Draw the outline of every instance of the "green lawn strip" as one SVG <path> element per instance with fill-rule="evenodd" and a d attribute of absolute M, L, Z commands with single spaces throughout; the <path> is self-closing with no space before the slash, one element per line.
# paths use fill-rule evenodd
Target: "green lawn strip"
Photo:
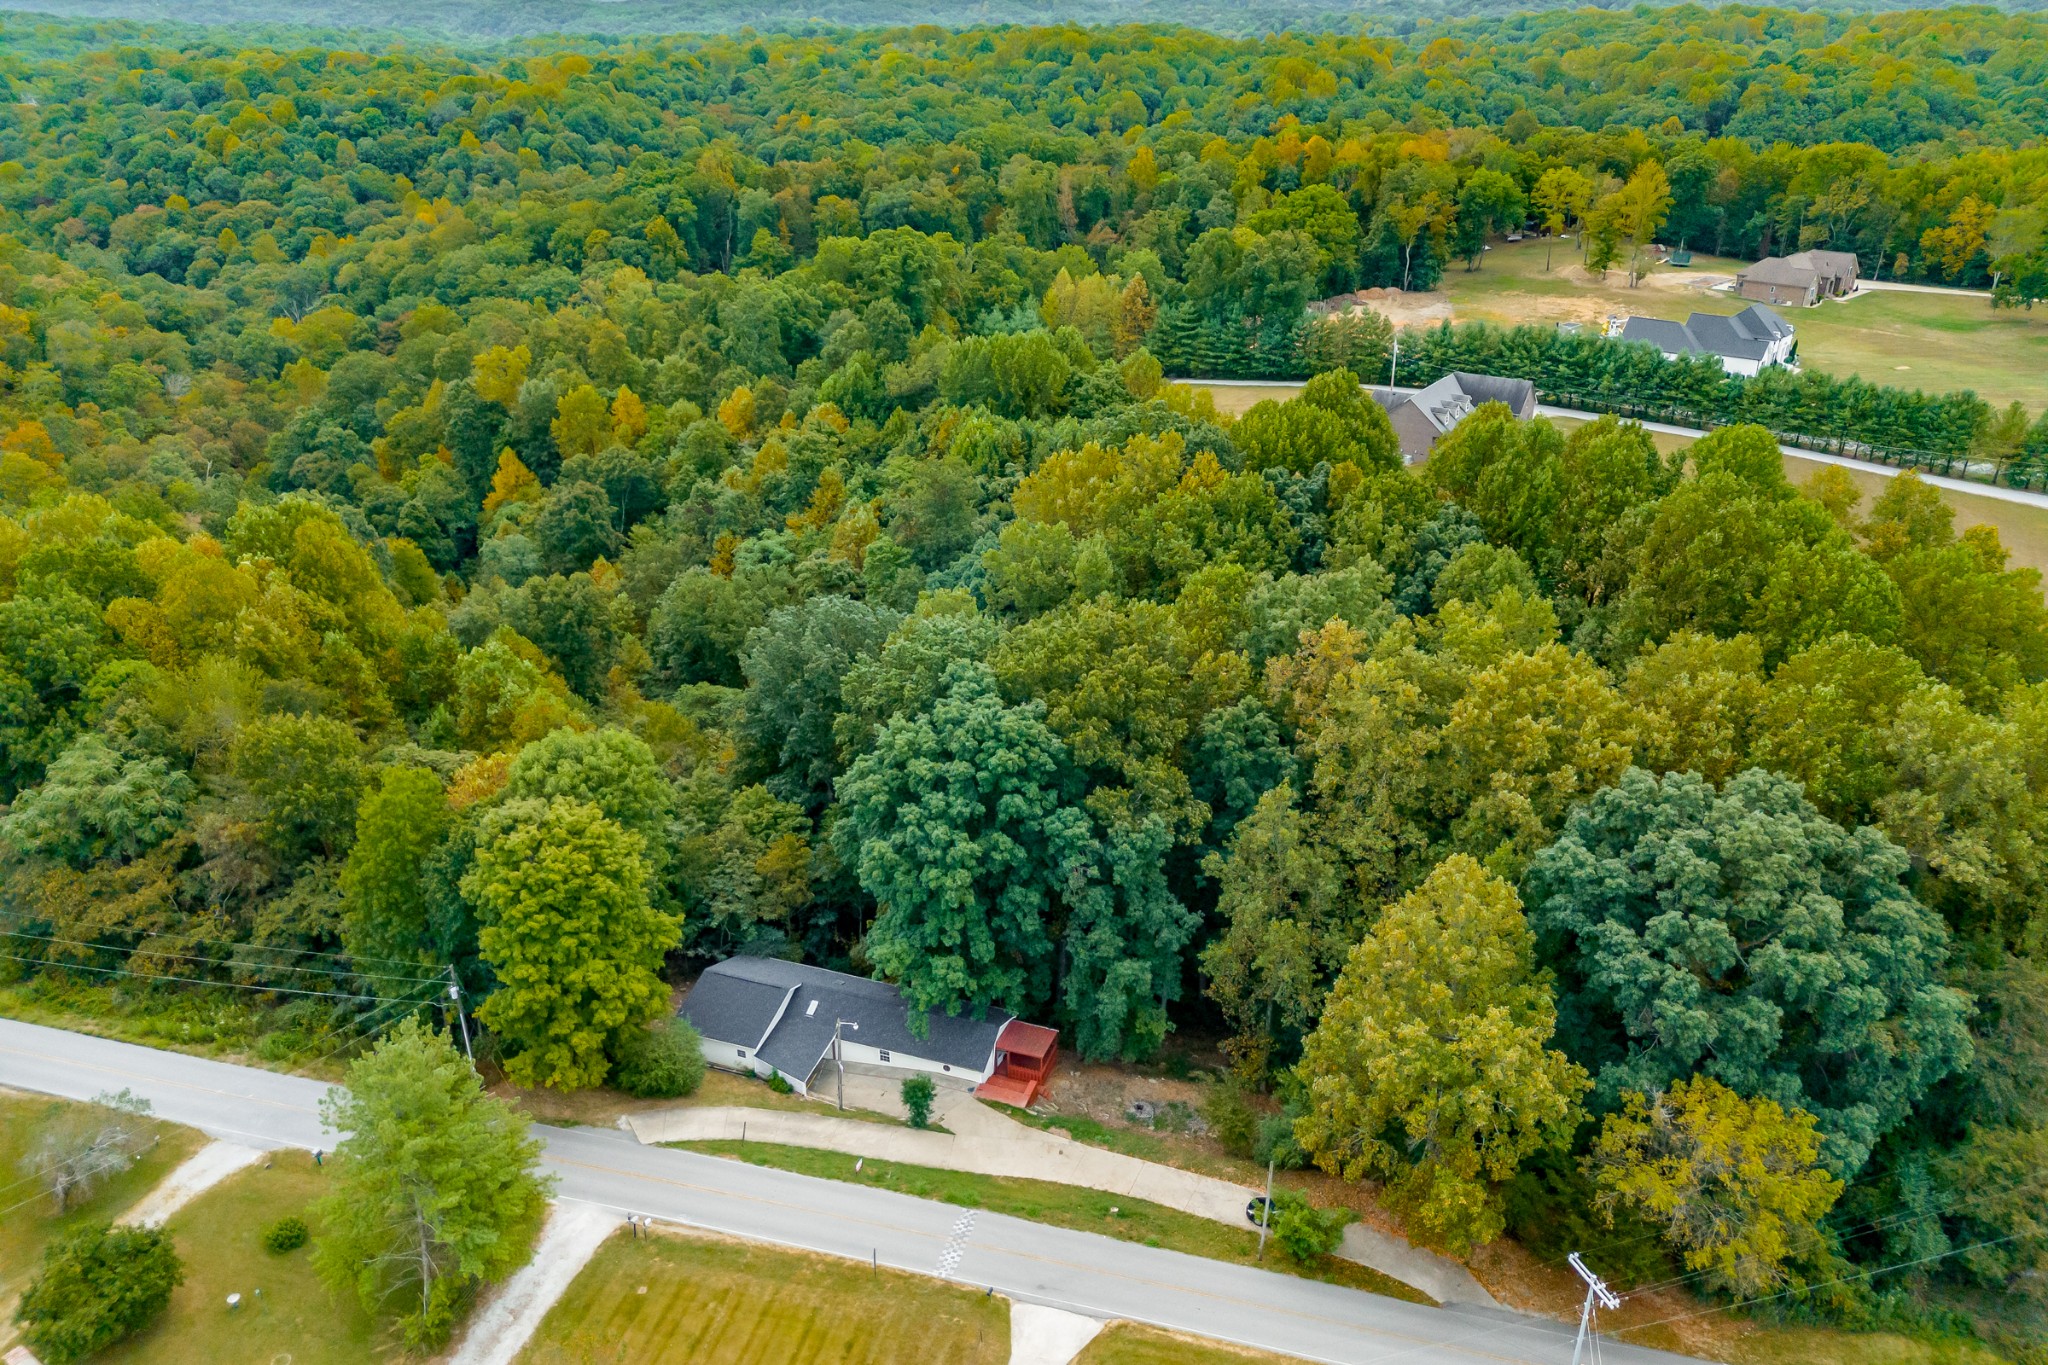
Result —
<path fill-rule="evenodd" d="M 857 1183 L 920 1197 L 1239 1264 L 1251 1265 L 1418 1303 L 1434 1302 L 1421 1292 L 1370 1269 L 1333 1256 L 1302 1267 L 1270 1245 L 1262 1262 L 1257 1255 L 1257 1233 L 1248 1225 L 1238 1228 L 1141 1200 L 1080 1187 L 1016 1177 L 996 1177 L 867 1159 L 856 1172 L 854 1158 L 841 1153 L 755 1142 L 705 1141 L 667 1144 L 695 1151 L 727 1156 L 796 1173 Z"/>
<path fill-rule="evenodd" d="M 48 1194 L 39 1195 L 39 1186 L 24 1167 L 50 1123 L 66 1110 L 85 1107 L 72 1102 L 30 1095 L 0 1094 L 0 1187 L 0 1251 L 0 1305 L 9 1306 L 0 1316 L 0 1342 L 12 1337 L 11 1305 L 39 1265 L 45 1247 L 52 1241 L 79 1228 L 111 1220 L 134 1204 L 167 1174 L 206 1142 L 203 1135 L 192 1129 L 154 1120 L 155 1141 L 131 1167 L 112 1176 L 87 1199 L 59 1217 Z"/>
<path fill-rule="evenodd" d="M 637 1239 L 619 1233 L 606 1243 L 550 1311 L 520 1358 L 521 1365 L 584 1365 L 588 1362 L 630 1362 L 634 1365 L 886 1365 L 915 1361 L 965 1365 L 1002 1365 L 1010 1356 L 1009 1308 L 1005 1300 L 905 1272 L 877 1271 L 853 1262 L 734 1241 L 668 1234 Z"/>
<path fill-rule="evenodd" d="M 304 1214 L 307 1205 L 326 1191 L 326 1176 L 304 1152 L 280 1151 L 270 1158 L 272 1166 L 246 1169 L 197 1197 L 172 1217 L 167 1225 L 187 1275 L 164 1314 L 145 1331 L 94 1358 L 94 1365 L 259 1365 L 288 1358 L 292 1365 L 367 1365 L 395 1357 L 397 1351 L 351 1298 L 334 1295 L 313 1271 L 310 1246 L 277 1256 L 260 1245 L 262 1227 L 289 1213 Z M 229 1294 L 241 1294 L 240 1306 L 231 1311 L 225 1303 Z"/>
<path fill-rule="evenodd" d="M 1075 1358 L 1074 1365 L 1278 1365 L 1294 1359 L 1190 1338 L 1133 1323 L 1112 1323 Z"/>

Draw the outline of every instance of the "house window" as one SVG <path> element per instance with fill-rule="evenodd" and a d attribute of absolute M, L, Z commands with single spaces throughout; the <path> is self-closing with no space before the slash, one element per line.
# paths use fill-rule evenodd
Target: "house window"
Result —
<path fill-rule="evenodd" d="M 879 1058 L 881 1062 L 887 1063 L 892 1060 L 890 1051 L 885 1050 L 879 1050 Z"/>

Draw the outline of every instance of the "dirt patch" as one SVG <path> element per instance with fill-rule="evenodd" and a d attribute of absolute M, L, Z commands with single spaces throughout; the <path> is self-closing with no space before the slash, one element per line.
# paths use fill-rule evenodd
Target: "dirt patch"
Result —
<path fill-rule="evenodd" d="M 1396 288 L 1372 288 L 1335 296 L 1310 304 L 1310 312 L 1325 316 L 1355 315 L 1367 311 L 1375 312 L 1386 318 L 1396 327 L 1431 326 L 1453 318 L 1453 306 L 1447 294 L 1435 291 L 1406 291 Z"/>
<path fill-rule="evenodd" d="M 1209 1093 L 1208 1085 L 1197 1081 L 1147 1077 L 1112 1068 L 1064 1064 L 1056 1072 L 1044 1096 L 1055 1113 L 1087 1117 L 1102 1123 L 1153 1131 L 1152 1126 L 1131 1122 L 1132 1107 L 1142 1105 L 1163 1117 L 1166 1131 L 1175 1131 L 1174 1117 L 1184 1115 L 1193 1120 L 1179 1131 L 1206 1132 L 1200 1113 Z"/>
<path fill-rule="evenodd" d="M 1723 286 L 1735 283 L 1732 275 L 1712 273 L 1695 273 L 1688 270 L 1654 270 L 1639 281 L 1640 286 L 1659 289 L 1707 293 L 1716 292 Z"/>

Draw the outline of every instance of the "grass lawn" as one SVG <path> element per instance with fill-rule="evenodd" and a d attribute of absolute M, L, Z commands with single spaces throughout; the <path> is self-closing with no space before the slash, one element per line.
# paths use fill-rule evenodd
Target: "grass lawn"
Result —
<path fill-rule="evenodd" d="M 1801 363 L 1838 375 L 1859 375 L 1870 382 L 1936 392 L 1967 388 L 1999 406 L 2018 399 L 2037 415 L 2048 403 L 2048 310 L 1992 310 L 1988 299 L 1953 295 L 1868 290 L 1848 300 L 1779 310 L 1796 328 Z M 1574 321 L 1596 325 L 1612 314 L 1637 314 L 1683 320 L 1692 310 L 1733 315 L 1747 303 L 1736 296 L 1700 288 L 1708 277 L 1731 277 L 1742 263 L 1699 255 L 1687 271 L 1661 270 L 1654 281 L 1629 290 L 1624 271 L 1610 271 L 1605 284 L 1587 281 L 1568 240 L 1556 244 L 1551 271 L 1545 273 L 1543 242 L 1495 243 L 1478 271 L 1468 272 L 1455 262 L 1443 276 L 1438 290 L 1451 301 L 1454 319 L 1504 323 Z"/>
<path fill-rule="evenodd" d="M 1179 1335 L 1130 1322 L 1112 1323 L 1077 1356 L 1073 1365 L 1278 1365 L 1294 1359 Z"/>
<path fill-rule="evenodd" d="M 310 1246 L 277 1256 L 260 1245 L 260 1229 L 283 1215 L 298 1212 L 326 1191 L 326 1177 L 304 1152 L 280 1151 L 271 1158 L 273 1166 L 247 1169 L 200 1195 L 171 1218 L 168 1227 L 187 1274 L 165 1314 L 141 1334 L 94 1358 L 94 1365 L 257 1365 L 288 1361 L 293 1365 L 374 1365 L 398 1353 L 352 1299 L 333 1296 L 313 1271 Z M 242 1294 L 242 1305 L 231 1313 L 224 1304 L 229 1293 Z"/>
<path fill-rule="evenodd" d="M 1414 1302 L 1431 1303 L 1422 1293 L 1358 1264 L 1331 1256 L 1304 1268 L 1272 1248 L 1262 1262 L 1257 1255 L 1258 1236 L 1249 1225 L 1239 1228 L 1132 1198 L 1069 1185 L 1012 1177 L 996 1177 L 867 1159 L 856 1173 L 854 1159 L 839 1153 L 755 1142 L 707 1141 L 672 1145 L 814 1176 L 864 1184 L 915 1196 L 1225 1261 L 1253 1265 Z"/>
<path fill-rule="evenodd" d="M 0 1188 L 0 1292 L 0 1345 L 13 1339 L 12 1310 L 14 1301 L 40 1263 L 44 1248 L 56 1238 L 93 1223 L 110 1221 L 136 1202 L 166 1174 L 204 1144 L 204 1137 L 194 1130 L 162 1122 L 155 1123 L 157 1141 L 134 1165 L 106 1182 L 87 1200 L 59 1218 L 48 1195 L 36 1198 L 37 1187 L 21 1168 L 50 1123 L 67 1110 L 87 1108 L 71 1102 L 8 1092 L 0 1094 Z"/>
<path fill-rule="evenodd" d="M 874 1271 L 852 1262 L 732 1241 L 666 1234 L 636 1240 L 619 1233 L 608 1242 L 555 1305 L 520 1358 L 521 1365 L 881 1365 L 915 1361 L 964 1365 L 1001 1365 L 1011 1354 L 1008 1302 L 903 1271 Z"/>

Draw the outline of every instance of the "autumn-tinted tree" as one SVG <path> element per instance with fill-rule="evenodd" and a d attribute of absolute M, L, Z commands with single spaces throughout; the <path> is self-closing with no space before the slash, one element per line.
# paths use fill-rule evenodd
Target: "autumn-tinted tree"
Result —
<path fill-rule="evenodd" d="M 1308 1110 L 1296 1125 L 1296 1137 L 1321 1167 L 1347 1179 L 1379 1177 L 1412 1225 L 1457 1253 L 1497 1237 L 1503 1226 L 1497 1189 L 1533 1153 L 1569 1142 L 1587 1081 L 1582 1070 L 1548 1047 L 1556 1021 L 1556 1009 L 1532 959 L 1533 940 L 1513 889 L 1462 854 L 1444 861 L 1417 890 L 1389 906 L 1351 954 L 1304 1049 L 1299 1072 L 1308 1092 Z"/>

